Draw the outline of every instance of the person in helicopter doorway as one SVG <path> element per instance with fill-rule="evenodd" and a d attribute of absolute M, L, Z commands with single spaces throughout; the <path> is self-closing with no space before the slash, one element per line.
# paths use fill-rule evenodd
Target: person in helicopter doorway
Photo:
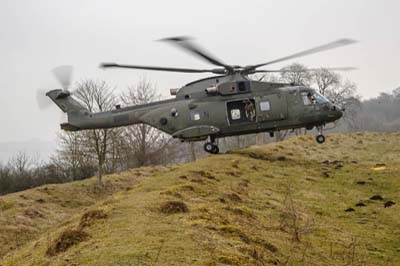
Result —
<path fill-rule="evenodd" d="M 248 99 L 247 99 L 243 101 L 245 105 L 244 110 L 245 108 L 245 114 L 248 121 L 251 122 L 255 121 L 255 115 L 256 117 L 255 111 L 255 107 L 253 103 Z"/>
<path fill-rule="evenodd" d="M 316 102 L 315 96 L 310 93 L 312 92 L 308 92 L 307 96 L 311 104 L 315 104 Z"/>

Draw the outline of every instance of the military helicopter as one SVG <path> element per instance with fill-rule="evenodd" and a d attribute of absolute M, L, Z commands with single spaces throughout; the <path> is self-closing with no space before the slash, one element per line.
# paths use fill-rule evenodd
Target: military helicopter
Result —
<path fill-rule="evenodd" d="M 244 66 L 226 64 L 199 47 L 189 37 L 175 37 L 161 40 L 172 44 L 216 66 L 212 69 L 199 69 L 117 64 L 113 63 L 101 63 L 100 68 L 124 68 L 189 73 L 211 73 L 215 75 L 194 81 L 178 89 L 171 89 L 170 93 L 174 98 L 141 105 L 122 107 L 118 105 L 111 111 L 91 113 L 72 97 L 72 93 L 68 90 L 69 80 L 63 77 L 70 75 L 64 73 L 61 67 L 54 72 L 63 85 L 64 89 L 53 90 L 45 93 L 59 108 L 68 115 L 68 122 L 60 124 L 63 130 L 72 131 L 118 127 L 144 123 L 154 127 L 183 141 L 205 141 L 204 150 L 209 153 L 216 154 L 220 151 L 216 139 L 223 137 L 262 132 L 268 132 L 272 138 L 275 131 L 303 128 L 310 130 L 315 127 L 319 130 L 315 140 L 319 143 L 324 143 L 323 127 L 327 124 L 335 121 L 342 117 L 344 109 L 334 104 L 313 89 L 302 85 L 268 82 L 252 80 L 249 75 L 257 73 L 263 73 L 284 72 L 286 70 L 267 70 L 258 68 L 276 63 L 351 44 L 356 41 L 349 39 L 341 39 L 284 57 L 264 63 Z M 340 71 L 352 70 L 352 67 L 329 68 Z M 314 71 L 317 69 L 307 69 L 304 71 Z"/>

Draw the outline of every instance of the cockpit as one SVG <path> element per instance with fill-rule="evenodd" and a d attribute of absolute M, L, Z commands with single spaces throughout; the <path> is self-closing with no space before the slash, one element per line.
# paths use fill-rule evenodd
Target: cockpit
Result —
<path fill-rule="evenodd" d="M 320 105 L 322 104 L 329 103 L 329 100 L 325 97 L 319 93 L 314 91 L 309 91 L 305 92 L 301 92 L 301 97 L 303 101 L 304 105 L 309 105 L 316 104 Z"/>

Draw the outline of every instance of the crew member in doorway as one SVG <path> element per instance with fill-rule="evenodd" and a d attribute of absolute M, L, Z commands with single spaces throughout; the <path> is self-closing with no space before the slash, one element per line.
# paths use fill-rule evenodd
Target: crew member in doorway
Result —
<path fill-rule="evenodd" d="M 251 122 L 255 121 L 255 115 L 256 117 L 255 111 L 255 107 L 253 103 L 253 102 L 248 99 L 246 99 L 245 101 L 244 99 L 245 108 L 245 112 L 247 120 Z"/>
<path fill-rule="evenodd" d="M 309 91 L 307 95 L 307 96 L 310 102 L 310 103 L 315 104 L 316 102 L 314 95 L 312 95 Z"/>

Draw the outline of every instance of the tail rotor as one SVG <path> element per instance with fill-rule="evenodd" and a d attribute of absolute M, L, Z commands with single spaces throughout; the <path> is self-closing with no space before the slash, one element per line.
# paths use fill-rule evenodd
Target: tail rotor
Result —
<path fill-rule="evenodd" d="M 52 72 L 57 81 L 59 82 L 64 91 L 68 91 L 69 87 L 70 89 L 72 79 L 73 67 L 69 65 L 63 65 L 53 69 Z M 40 110 L 44 110 L 48 108 L 52 105 L 52 101 L 46 96 L 47 90 L 45 89 L 37 89 L 36 94 L 36 99 L 38 106 Z"/>
<path fill-rule="evenodd" d="M 72 77 L 73 67 L 69 65 L 63 65 L 53 69 L 52 71 L 55 77 L 61 85 L 64 90 L 68 90 L 70 88 Z"/>

